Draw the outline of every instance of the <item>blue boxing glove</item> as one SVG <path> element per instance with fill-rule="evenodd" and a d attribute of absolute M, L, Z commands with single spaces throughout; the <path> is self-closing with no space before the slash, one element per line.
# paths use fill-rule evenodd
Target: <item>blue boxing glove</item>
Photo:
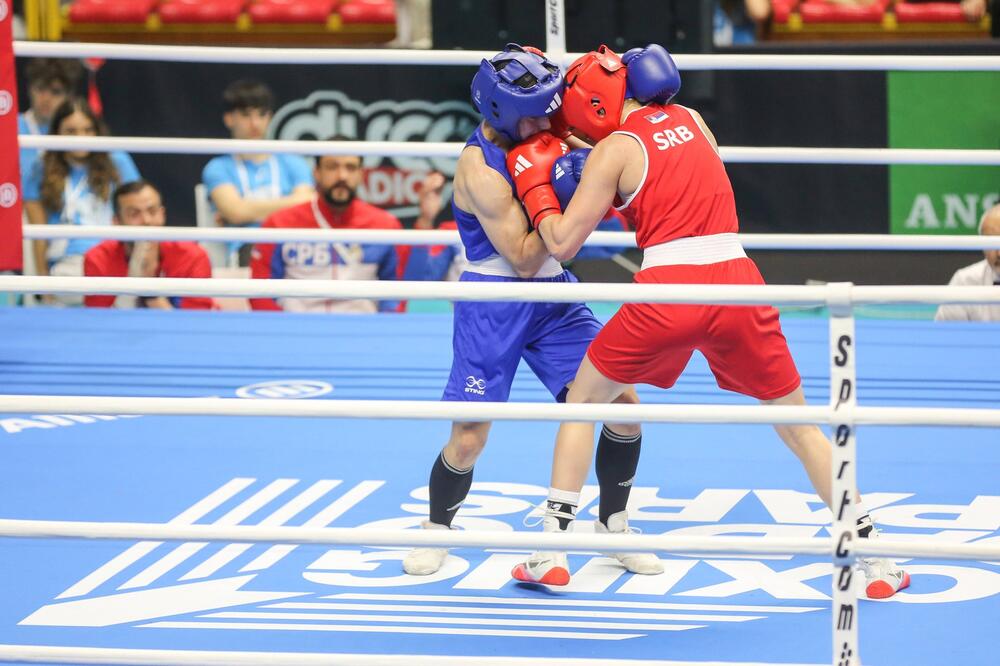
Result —
<path fill-rule="evenodd" d="M 680 74 L 670 54 L 661 45 L 651 44 L 644 48 L 635 48 L 628 51 L 622 56 L 622 62 L 626 65 L 627 97 L 631 97 L 644 104 L 651 102 L 667 104 L 681 88 Z"/>
<path fill-rule="evenodd" d="M 565 211 L 580 181 L 586 160 L 592 149 L 586 149 L 575 149 L 557 159 L 552 167 L 551 183 L 563 211 Z"/>

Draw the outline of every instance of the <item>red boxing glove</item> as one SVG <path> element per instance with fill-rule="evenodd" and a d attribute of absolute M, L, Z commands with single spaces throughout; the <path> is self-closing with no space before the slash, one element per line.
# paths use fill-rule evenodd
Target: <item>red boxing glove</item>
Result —
<path fill-rule="evenodd" d="M 555 161 L 569 151 L 568 145 L 547 132 L 540 132 L 529 137 L 525 141 L 511 149 L 507 156 L 507 168 L 512 177 L 516 191 L 525 208 L 532 225 L 545 214 L 560 213 L 561 209 L 558 199 L 551 185 L 551 172 Z"/>

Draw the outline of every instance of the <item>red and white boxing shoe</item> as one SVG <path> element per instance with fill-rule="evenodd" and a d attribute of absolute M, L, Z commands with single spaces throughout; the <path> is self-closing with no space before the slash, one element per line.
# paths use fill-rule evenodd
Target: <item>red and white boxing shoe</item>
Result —
<path fill-rule="evenodd" d="M 537 583 L 546 585 L 561 586 L 567 585 L 570 580 L 567 557 L 564 552 L 548 551 L 541 551 L 532 554 L 526 561 L 518 564 L 513 568 L 511 574 L 514 579 L 522 582 Z"/>
<path fill-rule="evenodd" d="M 866 580 L 865 590 L 868 599 L 885 599 L 890 597 L 900 590 L 907 588 L 910 584 L 910 576 L 894 562 L 886 558 L 859 558 L 857 566 L 864 573 Z M 878 539 L 879 532 L 869 516 L 865 515 L 858 522 L 859 532 L 869 528 L 866 538 L 871 539 Z"/>
<path fill-rule="evenodd" d="M 512 570 L 511 574 L 514 579 L 523 582 L 557 586 L 566 586 L 570 580 L 567 556 L 565 552 L 553 551 L 539 551 L 532 554 L 527 560 L 516 565 Z M 541 517 L 544 532 L 560 532 L 569 531 L 560 529 L 558 516 L 550 513 Z M 526 518 L 525 524 L 529 526 L 536 525 L 537 521 Z M 572 514 L 567 516 L 572 520 Z"/>
<path fill-rule="evenodd" d="M 885 599 L 890 597 L 900 590 L 908 587 L 910 583 L 910 576 L 900 567 L 890 560 L 885 558 L 860 558 L 857 564 L 866 577 L 866 594 L 869 599 Z"/>

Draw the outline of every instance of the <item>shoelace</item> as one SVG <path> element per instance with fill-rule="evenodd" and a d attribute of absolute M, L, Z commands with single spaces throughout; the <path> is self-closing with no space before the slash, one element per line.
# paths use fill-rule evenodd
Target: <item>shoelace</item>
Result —
<path fill-rule="evenodd" d="M 534 528 L 541 524 L 544 520 L 545 512 L 547 508 L 547 499 L 540 503 L 527 514 L 525 516 L 522 521 L 523 526 L 529 528 Z"/>
<path fill-rule="evenodd" d="M 529 512 L 522 520 L 522 524 L 528 528 L 533 528 L 543 523 L 546 517 L 551 515 L 557 518 L 569 519 L 572 523 L 576 519 L 575 515 L 561 512 L 549 513 L 547 500 L 545 500 Z"/>

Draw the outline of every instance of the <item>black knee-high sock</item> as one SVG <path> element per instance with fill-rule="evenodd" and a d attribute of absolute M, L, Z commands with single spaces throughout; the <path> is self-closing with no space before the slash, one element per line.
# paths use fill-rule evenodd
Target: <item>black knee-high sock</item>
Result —
<path fill-rule="evenodd" d="M 450 526 L 459 508 L 464 501 L 471 487 L 473 475 L 473 466 L 463 470 L 456 469 L 447 463 L 442 452 L 436 459 L 431 471 L 429 484 L 430 522 Z"/>
<path fill-rule="evenodd" d="M 638 464 L 641 446 L 641 433 L 631 436 L 620 435 L 603 426 L 598 443 L 595 467 L 600 489 L 599 519 L 605 526 L 611 515 L 625 510 Z"/>

